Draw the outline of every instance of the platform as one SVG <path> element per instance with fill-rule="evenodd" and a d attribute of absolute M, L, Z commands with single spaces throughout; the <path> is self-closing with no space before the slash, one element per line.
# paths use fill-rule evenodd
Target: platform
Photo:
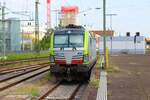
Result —
<path fill-rule="evenodd" d="M 95 100 L 107 100 L 107 73 L 105 71 L 101 71 L 100 78 L 99 86 L 97 94 L 97 99 Z"/>

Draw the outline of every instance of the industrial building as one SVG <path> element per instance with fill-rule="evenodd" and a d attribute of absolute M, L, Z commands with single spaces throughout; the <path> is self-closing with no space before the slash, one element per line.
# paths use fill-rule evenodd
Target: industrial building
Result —
<path fill-rule="evenodd" d="M 3 52 L 4 46 L 4 37 L 5 39 L 5 44 L 6 52 L 10 52 L 19 51 L 21 50 L 21 41 L 20 26 L 20 20 L 15 18 L 8 18 L 10 19 L 6 19 L 3 23 L 1 19 L 0 21 L 0 52 Z"/>
<path fill-rule="evenodd" d="M 61 24 L 62 26 L 66 26 L 70 24 L 74 24 L 77 25 L 77 15 L 79 11 L 78 7 L 76 6 L 62 6 L 61 9 L 61 17 L 60 21 L 61 19 Z"/>
<path fill-rule="evenodd" d="M 150 49 L 150 38 L 146 38 L 146 45 L 147 49 Z"/>
<path fill-rule="evenodd" d="M 118 36 L 116 37 L 106 37 L 106 46 L 109 50 L 109 53 L 112 54 L 145 54 L 146 50 L 146 46 L 145 37 L 143 36 Z M 102 55 L 104 50 L 103 47 L 103 37 L 100 37 L 99 40 L 99 51 Z"/>
<path fill-rule="evenodd" d="M 94 32 L 92 33 L 102 36 L 104 35 L 104 31 L 102 30 L 90 30 L 90 32 Z M 105 35 L 106 36 L 115 36 L 115 34 L 114 30 L 106 30 Z"/>
<path fill-rule="evenodd" d="M 21 26 L 22 40 L 22 49 L 23 51 L 28 50 L 33 50 L 34 46 L 35 36 L 35 21 L 24 21 L 26 22 L 21 22 Z M 39 41 L 40 39 L 41 41 L 44 36 L 46 32 L 45 30 L 45 26 L 44 25 L 40 25 L 39 28 Z"/>

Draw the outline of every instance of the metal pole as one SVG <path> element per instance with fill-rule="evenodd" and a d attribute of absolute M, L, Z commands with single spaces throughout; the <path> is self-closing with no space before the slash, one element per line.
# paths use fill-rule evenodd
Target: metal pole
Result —
<path fill-rule="evenodd" d="M 106 0 L 103 0 L 103 33 L 104 31 L 103 35 L 103 39 L 104 51 L 104 68 L 108 67 L 105 65 L 107 65 L 106 62 Z"/>
<path fill-rule="evenodd" d="M 2 35 L 0 35 L 0 56 L 3 56 L 1 55 L 2 51 L 2 44 L 3 40 L 2 39 Z M 0 13 L 2 16 L 2 10 L 1 12 L 2 8 L 1 3 L 0 1 Z"/>
<path fill-rule="evenodd" d="M 56 11 L 56 20 L 55 18 L 56 22 L 56 29 L 57 27 L 57 23 L 58 15 L 58 11 Z"/>
<path fill-rule="evenodd" d="M 112 27 L 112 14 L 110 17 L 110 23 L 111 35 L 110 40 L 111 38 L 111 53 L 109 54 L 112 54 L 112 34 L 113 34 L 112 30 L 113 32 Z"/>
<path fill-rule="evenodd" d="M 35 5 L 35 51 L 39 52 L 39 48 L 40 50 L 39 45 L 39 9 L 38 8 L 39 0 L 36 0 Z"/>
<path fill-rule="evenodd" d="M 2 25 L 3 39 L 3 55 L 4 59 L 6 55 L 6 42 L 5 38 L 6 40 L 5 33 L 5 3 L 3 3 L 2 10 Z"/>
<path fill-rule="evenodd" d="M 22 28 L 22 51 L 24 51 L 24 30 Z"/>
<path fill-rule="evenodd" d="M 106 16 L 110 16 L 110 24 L 111 34 L 112 34 L 110 38 L 111 38 L 111 55 L 112 53 L 112 40 L 113 30 L 113 26 L 112 28 L 113 24 L 112 21 L 112 17 L 118 15 L 116 14 L 106 14 Z"/>
<path fill-rule="evenodd" d="M 112 53 L 112 36 L 113 32 L 112 23 L 112 16 L 114 15 L 111 15 L 110 18 L 110 22 L 111 34 L 111 55 Z"/>

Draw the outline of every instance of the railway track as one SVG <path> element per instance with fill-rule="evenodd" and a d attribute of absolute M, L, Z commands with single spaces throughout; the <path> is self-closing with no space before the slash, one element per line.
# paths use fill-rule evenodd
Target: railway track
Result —
<path fill-rule="evenodd" d="M 50 100 L 73 100 L 78 92 L 80 88 L 82 85 L 82 83 L 78 84 L 74 84 L 70 85 L 66 84 L 63 84 L 62 80 L 61 82 L 58 82 L 54 87 L 50 89 L 46 92 L 40 97 L 39 98 L 38 100 L 45 100 L 43 99 Z"/>
<path fill-rule="evenodd" d="M 49 66 L 49 63 L 43 63 L 43 64 L 31 66 L 29 68 L 29 66 L 22 69 L 23 68 L 19 69 L 15 70 L 16 69 L 8 71 L 3 73 L 4 74 L 0 73 L 1 76 L 0 77 L 0 83 L 14 78 L 22 75 L 27 74 L 34 71 L 41 69 L 46 66 Z"/>
<path fill-rule="evenodd" d="M 50 63 L 48 62 L 44 63 L 42 63 L 31 65 L 26 65 L 21 67 L 11 68 L 3 70 L 0 70 L 0 75 L 1 75 L 14 72 L 25 71 L 28 69 L 34 69 L 38 67 L 41 67 L 43 65 L 48 65 Z"/>
<path fill-rule="evenodd" d="M 0 84 L 0 92 L 4 91 L 5 90 L 16 85 L 29 79 L 41 74 L 50 70 L 49 69 L 50 67 L 48 65 L 45 65 L 41 66 L 42 67 L 35 69 L 37 70 L 33 70 L 27 73 L 20 75 L 16 75 L 16 76 L 12 78 L 4 79 L 4 81 L 1 81 Z"/>
<path fill-rule="evenodd" d="M 56 84 L 53 88 L 51 88 L 40 97 L 39 98 L 38 100 L 46 100 L 44 99 L 49 100 L 73 100 L 77 97 L 75 96 L 78 95 L 80 89 L 83 85 L 83 83 L 75 84 L 64 84 L 61 80 L 60 82 Z M 93 67 L 96 66 L 97 62 L 97 60 L 93 65 Z"/>
<path fill-rule="evenodd" d="M 0 66 L 4 66 L 12 64 L 15 64 L 23 62 L 36 61 L 38 61 L 48 59 L 48 57 L 39 57 L 37 58 L 32 58 L 19 60 L 13 61 L 15 60 L 10 61 L 6 61 L 0 62 Z M 8 69 L 4 69 L 2 70 L 6 70 Z"/>
<path fill-rule="evenodd" d="M 83 85 L 83 83 L 75 84 L 70 84 L 72 85 L 68 84 L 70 85 L 66 84 L 62 84 L 62 81 L 58 83 L 52 88 L 51 88 L 40 97 L 39 98 L 38 100 L 45 100 L 43 99 L 50 100 L 71 100 L 75 99 L 75 97 L 79 91 L 80 89 Z M 97 60 L 93 65 L 93 67 L 97 64 Z"/>

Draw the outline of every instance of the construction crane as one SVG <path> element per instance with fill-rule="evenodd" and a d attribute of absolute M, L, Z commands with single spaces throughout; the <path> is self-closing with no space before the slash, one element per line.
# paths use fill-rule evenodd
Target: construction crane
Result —
<path fill-rule="evenodd" d="M 51 0 L 47 0 L 47 29 L 50 29 L 51 27 Z"/>

